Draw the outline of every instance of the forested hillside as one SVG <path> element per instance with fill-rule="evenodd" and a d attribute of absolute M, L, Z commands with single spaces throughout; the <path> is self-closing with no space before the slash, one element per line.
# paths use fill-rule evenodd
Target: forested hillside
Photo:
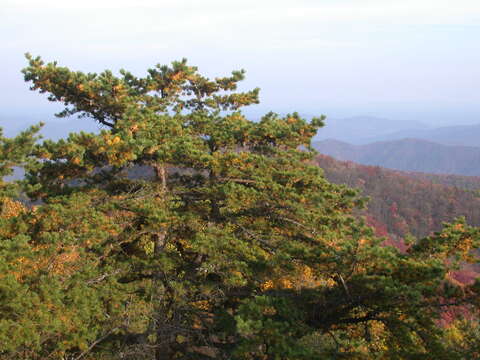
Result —
<path fill-rule="evenodd" d="M 27 129 L 13 138 L 0 137 L 0 360 L 264 360 L 383 359 L 462 360 L 478 358 L 480 339 L 480 284 L 475 275 L 459 281 L 454 275 L 459 266 L 477 264 L 476 250 L 480 247 L 480 229 L 460 219 L 445 225 L 437 233 L 415 239 L 402 251 L 386 244 L 358 215 L 365 202 L 354 189 L 328 181 L 315 163 L 322 164 L 310 142 L 324 123 L 324 116 L 305 120 L 296 113 L 281 116 L 269 112 L 256 122 L 244 117 L 242 108 L 259 102 L 259 89 L 237 92 L 237 85 L 244 77 L 243 70 L 210 80 L 184 60 L 150 68 L 143 78 L 123 70 L 117 75 L 108 70 L 99 74 L 76 71 L 27 55 L 28 64 L 23 73 L 32 90 L 48 94 L 48 99 L 66 106 L 59 116 L 82 115 L 77 121 L 93 121 L 105 128 L 99 133 L 73 133 L 63 140 L 36 141 L 41 125 Z M 456 205 L 449 197 L 471 201 L 466 192 L 448 193 L 434 192 L 447 200 L 426 198 L 425 222 L 416 211 L 399 213 L 403 203 L 389 206 L 391 230 L 403 235 L 407 217 L 420 234 L 435 220 L 429 216 L 454 213 Z M 398 182 L 393 186 L 402 194 L 409 183 L 370 169 L 379 180 L 373 190 L 386 191 L 385 182 Z M 3 181 L 18 167 L 25 169 L 25 181 Z M 351 178 L 367 187 L 367 177 L 359 174 Z M 347 165 L 340 166 L 328 176 L 345 174 Z M 412 197 L 429 195 L 413 186 Z M 135 168 L 137 177 L 128 171 Z"/>
<path fill-rule="evenodd" d="M 480 190 L 480 177 L 476 176 L 467 176 L 448 174 L 434 174 L 419 172 L 408 172 L 402 171 L 397 173 L 401 175 L 405 175 L 411 178 L 416 179 L 427 181 L 431 181 L 432 183 L 445 185 L 450 186 L 457 187 L 461 189 L 466 189 L 476 191 Z"/>
<path fill-rule="evenodd" d="M 422 237 L 441 229 L 443 222 L 451 221 L 457 217 L 464 216 L 470 225 L 480 226 L 480 196 L 478 192 L 455 186 L 449 184 L 463 185 L 475 189 L 480 179 L 458 176 L 447 176 L 416 173 L 406 173 L 387 169 L 376 166 L 367 166 L 349 162 L 339 161 L 329 156 L 319 154 L 314 161 L 325 171 L 325 175 L 328 180 L 338 184 L 343 184 L 360 189 L 363 195 L 370 197 L 367 207 L 367 213 L 378 228 L 400 237 L 411 234 L 417 237 Z"/>

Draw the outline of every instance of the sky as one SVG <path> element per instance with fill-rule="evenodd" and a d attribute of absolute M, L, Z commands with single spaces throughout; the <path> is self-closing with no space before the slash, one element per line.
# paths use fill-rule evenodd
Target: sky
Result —
<path fill-rule="evenodd" d="M 185 57 L 203 73 L 212 77 L 225 75 L 236 69 L 246 69 L 247 76 L 242 89 L 261 87 L 261 104 L 246 112 L 253 117 L 270 110 L 281 113 L 296 111 L 308 115 L 324 114 L 333 118 L 367 115 L 392 119 L 421 121 L 435 126 L 480 123 L 480 1 L 474 0 L 232 0 L 128 0 L 74 0 L 0 0 L 0 39 L 2 46 L 0 61 L 0 116 L 32 117 L 54 113 L 59 107 L 49 103 L 43 95 L 29 91 L 20 71 L 26 64 L 24 53 L 28 52 L 72 69 L 93 72 L 111 69 L 116 72 L 123 67 L 140 76 L 157 63 L 165 64 Z"/>

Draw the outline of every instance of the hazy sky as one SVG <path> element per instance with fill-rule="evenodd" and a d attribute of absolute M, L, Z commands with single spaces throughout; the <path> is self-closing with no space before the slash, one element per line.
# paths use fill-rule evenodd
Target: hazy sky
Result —
<path fill-rule="evenodd" d="M 365 115 L 422 121 L 435 124 L 480 122 L 480 1 L 476 0 L 244 0 L 240 1 L 210 0 L 122 0 L 42 1 L 0 0 L 1 81 L 0 114 L 19 114 L 52 113 L 56 110 L 41 96 L 28 90 L 19 70 L 26 65 L 23 55 L 27 51 L 71 68 L 86 71 L 125 68 L 141 75 L 147 67 L 185 57 L 202 72 L 213 76 L 222 75 L 241 68 L 247 70 L 246 88 L 260 86 L 262 103 L 253 112 L 272 110 L 284 112 L 297 110 L 306 114 L 324 114 L 334 117 Z"/>

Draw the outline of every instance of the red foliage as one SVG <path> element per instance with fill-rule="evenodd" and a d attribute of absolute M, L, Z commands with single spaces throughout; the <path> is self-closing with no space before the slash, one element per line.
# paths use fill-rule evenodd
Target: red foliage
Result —
<path fill-rule="evenodd" d="M 466 285 L 470 285 L 474 283 L 476 278 L 480 276 L 479 275 L 478 273 L 474 271 L 465 269 L 464 269 L 453 272 L 451 275 L 452 278 L 462 284 Z"/>
<path fill-rule="evenodd" d="M 333 183 L 343 184 L 360 189 L 362 195 L 370 197 L 368 208 L 363 214 L 370 217 L 370 224 L 378 232 L 379 236 L 385 236 L 385 232 L 396 237 L 403 237 L 409 233 L 417 237 L 423 237 L 441 229 L 443 222 L 450 222 L 460 216 L 465 216 L 468 224 L 475 226 L 480 226 L 480 196 L 473 191 L 457 187 L 460 183 L 470 188 L 476 183 L 480 189 L 480 178 L 472 177 L 448 175 L 448 176 L 412 173 L 390 170 L 376 166 L 368 166 L 356 164 L 352 162 L 337 161 L 331 157 L 319 154 L 316 159 L 316 163 L 323 168 L 326 178 Z M 442 184 L 451 184 L 456 186 L 448 186 Z"/>
<path fill-rule="evenodd" d="M 383 243 L 384 246 L 392 246 L 398 249 L 400 252 L 405 253 L 408 247 L 401 238 L 397 238 L 393 235 L 388 233 L 386 225 L 376 219 L 370 215 L 366 215 L 366 224 L 373 228 L 376 236 L 380 237 L 384 237 L 387 239 Z"/>
<path fill-rule="evenodd" d="M 387 237 L 391 236 L 388 233 L 387 228 L 385 224 L 379 221 L 369 214 L 366 217 L 366 223 L 375 230 L 375 235 L 379 237 Z"/>

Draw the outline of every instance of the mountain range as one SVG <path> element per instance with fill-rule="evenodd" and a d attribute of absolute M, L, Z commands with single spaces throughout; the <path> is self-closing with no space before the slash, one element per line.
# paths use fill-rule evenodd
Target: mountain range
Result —
<path fill-rule="evenodd" d="M 318 141 L 329 139 L 334 139 L 356 145 L 362 145 L 382 141 L 386 141 L 401 140 L 406 138 L 419 139 L 434 142 L 445 145 L 466 146 L 480 146 L 480 124 L 435 127 L 416 121 L 399 121 L 366 116 L 359 116 L 343 119 L 327 119 L 325 128 L 320 129 L 315 139 Z"/>
<path fill-rule="evenodd" d="M 391 134 L 397 132 L 415 130 L 422 131 L 430 129 L 429 125 L 416 121 L 402 121 L 392 120 L 368 116 L 358 116 L 343 119 L 327 118 L 324 127 L 320 129 L 315 139 L 318 140 L 323 140 L 331 138 L 355 144 L 364 144 L 370 142 L 372 138 L 380 138 L 383 136 L 387 137 Z"/>
<path fill-rule="evenodd" d="M 380 166 L 396 170 L 425 172 L 437 174 L 453 174 L 473 176 L 480 176 L 480 147 L 464 146 L 451 146 L 418 139 L 407 139 L 383 142 L 379 142 L 363 145 L 354 145 L 336 140 L 331 139 L 312 143 L 313 147 L 323 154 L 329 155 L 339 160 L 349 160 L 362 164 Z"/>
<path fill-rule="evenodd" d="M 391 134 L 376 136 L 365 140 L 368 142 L 387 141 L 398 140 L 408 138 L 412 138 L 430 141 L 446 145 L 461 146 L 480 146 L 480 124 L 476 124 L 474 125 L 470 125 L 448 126 L 430 129 L 418 129 L 402 130 L 390 133 Z"/>

